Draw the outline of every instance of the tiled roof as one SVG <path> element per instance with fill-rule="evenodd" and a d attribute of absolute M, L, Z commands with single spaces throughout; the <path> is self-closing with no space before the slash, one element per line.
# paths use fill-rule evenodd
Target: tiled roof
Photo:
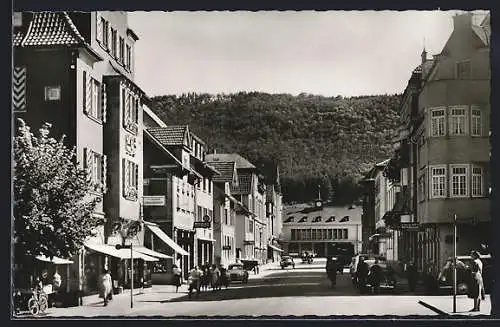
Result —
<path fill-rule="evenodd" d="M 231 182 L 233 181 L 233 177 L 235 162 L 212 162 L 208 161 L 208 164 L 212 166 L 218 171 L 220 172 L 220 175 L 214 175 L 212 180 L 214 181 L 212 182 Z"/>
<path fill-rule="evenodd" d="M 184 138 L 185 132 L 187 128 L 187 125 L 178 126 L 176 125 L 170 125 L 166 127 L 153 127 L 147 129 L 149 133 L 159 141 L 162 145 L 167 146 L 176 146 L 184 144 Z"/>
<path fill-rule="evenodd" d="M 239 173 L 238 176 L 238 186 L 232 185 L 231 188 L 231 193 L 234 194 L 247 194 L 251 193 L 252 178 L 252 174 L 250 173 Z"/>
<path fill-rule="evenodd" d="M 207 154 L 206 156 L 206 160 L 212 162 L 220 161 L 223 162 L 236 162 L 236 168 L 239 169 L 255 169 L 256 167 L 246 159 L 240 155 L 236 153 L 227 154 L 219 153 L 221 154 L 218 153 L 214 154 Z"/>
<path fill-rule="evenodd" d="M 25 34 L 23 31 L 19 30 L 13 32 L 12 43 L 13 41 L 13 46 L 20 46 L 22 40 Z"/>
<path fill-rule="evenodd" d="M 37 12 L 32 14 L 32 18 L 24 36 L 19 35 L 19 31 L 15 36 L 14 41 L 14 45 L 21 46 L 38 46 L 79 45 L 85 44 L 85 40 L 79 32 L 66 12 Z M 23 40 L 19 41 L 20 37 Z"/>

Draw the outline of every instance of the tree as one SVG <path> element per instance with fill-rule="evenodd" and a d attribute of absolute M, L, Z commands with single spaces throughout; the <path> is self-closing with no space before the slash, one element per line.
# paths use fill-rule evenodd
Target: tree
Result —
<path fill-rule="evenodd" d="M 89 190 L 95 190 L 96 185 L 89 179 L 87 170 L 79 168 L 76 158 L 75 149 L 69 149 L 64 144 L 64 136 L 58 141 L 49 137 L 50 124 L 46 123 L 40 128 L 38 137 L 34 136 L 23 120 L 19 120 L 19 133 L 14 139 L 13 145 L 14 155 L 14 218 L 15 258 L 18 263 L 23 262 L 23 256 L 31 257 L 42 255 L 50 258 L 56 257 L 70 257 L 78 252 L 87 237 L 91 235 L 93 229 L 104 222 L 101 218 L 94 217 L 92 214 L 98 202 L 102 200 L 100 196 L 89 195 Z"/>

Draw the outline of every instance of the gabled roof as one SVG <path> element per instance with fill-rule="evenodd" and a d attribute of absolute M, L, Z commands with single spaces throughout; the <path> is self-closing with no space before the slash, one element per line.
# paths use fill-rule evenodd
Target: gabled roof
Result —
<path fill-rule="evenodd" d="M 191 143 L 189 140 L 189 130 L 187 125 L 168 125 L 165 127 L 152 127 L 147 129 L 150 134 L 152 135 L 165 146 L 181 146 L 186 145 L 190 147 Z M 187 136 L 188 140 L 186 143 L 185 141 Z"/>
<path fill-rule="evenodd" d="M 231 183 L 233 180 L 235 172 L 235 162 L 212 162 L 208 161 L 207 163 L 212 166 L 218 171 L 220 172 L 220 175 L 216 175 L 212 177 L 213 182 L 227 182 Z"/>
<path fill-rule="evenodd" d="M 35 12 L 23 15 L 23 19 L 31 18 L 28 25 L 14 28 L 13 41 L 13 46 L 18 47 L 46 47 L 69 46 L 82 46 L 92 53 L 92 55 L 98 59 L 103 59 L 93 50 L 80 33 L 69 16 L 66 12 Z"/>
<path fill-rule="evenodd" d="M 240 155 L 236 153 L 225 154 L 223 153 L 218 153 L 214 154 L 207 154 L 206 156 L 206 160 L 212 162 L 220 161 L 221 162 L 235 162 L 236 164 L 236 168 L 239 169 L 256 169 L 256 167 L 246 159 Z"/>

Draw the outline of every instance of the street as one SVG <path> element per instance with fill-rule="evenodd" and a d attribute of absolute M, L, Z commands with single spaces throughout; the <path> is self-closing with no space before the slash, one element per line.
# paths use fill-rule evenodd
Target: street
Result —
<path fill-rule="evenodd" d="M 325 273 L 325 259 L 316 259 L 313 264 L 303 264 L 297 260 L 295 269 L 282 270 L 277 266 L 273 266 L 257 275 L 251 275 L 248 284 L 233 284 L 227 289 L 215 292 L 210 291 L 202 292 L 197 300 L 195 296 L 190 300 L 184 287 L 177 295 L 171 286 L 155 285 L 151 291 L 134 297 L 134 307 L 131 311 L 129 292 L 115 297 L 107 307 L 103 307 L 96 295 L 94 303 L 72 308 L 49 308 L 47 317 L 58 317 L 79 316 L 83 317 L 112 316 L 184 317 L 223 316 L 294 316 L 369 315 L 422 315 L 435 316 L 438 314 L 418 303 L 423 301 L 446 312 L 451 313 L 452 302 L 450 296 L 392 295 L 388 294 L 376 295 L 360 295 L 352 284 L 348 272 L 338 275 L 336 288 L 331 288 Z M 460 296 L 457 302 L 458 313 L 469 315 L 468 311 L 473 305 L 466 296 Z M 481 308 L 481 314 L 490 314 L 489 296 Z"/>

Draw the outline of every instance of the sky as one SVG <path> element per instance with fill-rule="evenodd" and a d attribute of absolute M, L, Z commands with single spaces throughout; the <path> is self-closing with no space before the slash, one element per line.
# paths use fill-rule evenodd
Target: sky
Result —
<path fill-rule="evenodd" d="M 420 57 L 424 44 L 429 56 L 440 53 L 453 29 L 452 11 L 328 11 L 324 12 L 306 11 L 283 11 L 237 12 L 222 11 L 218 12 L 129 12 L 128 17 L 129 25 L 139 37 L 135 47 L 135 80 L 149 96 L 194 92 L 210 94 L 259 91 L 270 93 L 288 93 L 296 95 L 302 93 L 330 96 L 350 96 L 403 93 L 411 72 L 420 62 Z"/>

